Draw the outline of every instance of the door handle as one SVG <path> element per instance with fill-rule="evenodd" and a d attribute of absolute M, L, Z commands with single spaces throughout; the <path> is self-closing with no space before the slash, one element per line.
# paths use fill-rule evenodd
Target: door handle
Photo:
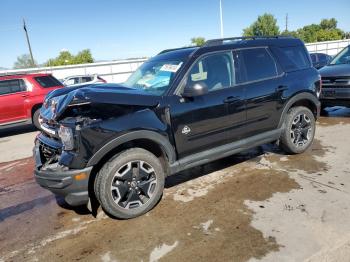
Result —
<path fill-rule="evenodd" d="M 282 85 L 280 87 L 279 85 L 276 89 L 276 93 L 277 92 L 288 90 L 288 86 Z"/>
<path fill-rule="evenodd" d="M 223 102 L 226 103 L 232 103 L 236 102 L 240 100 L 240 97 L 234 96 L 230 96 L 226 98 L 226 100 L 225 98 Z"/>
<path fill-rule="evenodd" d="M 27 94 L 22 94 L 21 97 L 25 97 L 23 98 L 30 96 Z"/>

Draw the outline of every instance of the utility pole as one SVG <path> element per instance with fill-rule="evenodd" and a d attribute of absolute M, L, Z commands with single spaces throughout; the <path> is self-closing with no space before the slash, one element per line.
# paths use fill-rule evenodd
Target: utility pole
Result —
<path fill-rule="evenodd" d="M 286 14 L 285 23 L 285 30 L 287 33 L 288 29 L 288 13 Z"/>
<path fill-rule="evenodd" d="M 225 37 L 224 36 L 223 27 L 223 21 L 222 6 L 222 0 L 220 0 L 220 24 L 221 34 L 221 38 Z"/>
<path fill-rule="evenodd" d="M 23 28 L 25 32 L 27 42 L 29 50 L 32 63 L 33 66 L 35 66 L 35 64 L 33 56 L 30 42 L 27 30 L 26 25 L 24 18 L 23 19 Z"/>

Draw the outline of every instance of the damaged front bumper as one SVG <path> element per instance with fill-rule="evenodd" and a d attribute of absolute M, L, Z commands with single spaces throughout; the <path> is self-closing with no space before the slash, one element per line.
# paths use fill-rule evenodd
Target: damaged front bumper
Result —
<path fill-rule="evenodd" d="M 70 205 L 75 206 L 87 204 L 89 200 L 89 195 L 88 190 L 89 179 L 92 167 L 88 167 L 83 169 L 70 169 L 61 165 L 57 162 L 50 164 L 45 163 L 46 159 L 44 154 L 49 154 L 50 151 L 55 152 L 55 150 L 59 150 L 60 145 L 57 141 L 40 139 L 40 135 L 36 138 L 34 150 L 35 164 L 34 176 L 38 184 L 42 187 L 49 190 L 56 195 L 63 196 L 66 202 Z"/>

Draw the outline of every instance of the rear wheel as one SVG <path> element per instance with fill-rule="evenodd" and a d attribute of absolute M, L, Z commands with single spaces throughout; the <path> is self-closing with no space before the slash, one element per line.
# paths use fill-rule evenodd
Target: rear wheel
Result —
<path fill-rule="evenodd" d="M 309 109 L 305 107 L 300 106 L 291 108 L 288 112 L 285 121 L 285 128 L 281 136 L 280 141 L 280 145 L 282 149 L 288 153 L 292 154 L 296 154 L 301 153 L 305 151 L 309 148 L 313 141 L 315 132 L 315 118 L 313 114 Z"/>
<path fill-rule="evenodd" d="M 114 157 L 104 165 L 98 175 L 95 185 L 95 190 L 96 196 L 105 212 L 114 217 L 123 219 L 134 218 L 147 212 L 153 208 L 159 200 L 163 192 L 164 186 L 165 176 L 163 168 L 158 158 L 148 151 L 140 148 L 132 148 L 124 151 Z"/>

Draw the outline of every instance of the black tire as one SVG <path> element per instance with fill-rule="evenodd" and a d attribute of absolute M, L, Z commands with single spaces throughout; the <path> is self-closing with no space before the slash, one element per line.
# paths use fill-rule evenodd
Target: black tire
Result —
<path fill-rule="evenodd" d="M 40 112 L 40 108 L 39 108 L 37 109 L 36 109 L 32 117 L 32 122 L 36 128 L 40 130 L 41 129 L 40 126 L 39 120 Z"/>
<path fill-rule="evenodd" d="M 164 189 L 165 175 L 164 170 L 158 158 L 148 151 L 140 148 L 133 148 L 124 151 L 110 159 L 100 170 L 95 181 L 95 193 L 97 198 L 105 212 L 113 217 L 124 219 L 134 218 L 143 214 L 149 211 L 157 204 L 161 197 Z"/>
<path fill-rule="evenodd" d="M 315 132 L 315 118 L 312 112 L 308 108 L 301 106 L 290 108 L 287 114 L 285 120 L 285 127 L 280 138 L 280 145 L 282 149 L 286 152 L 290 154 L 297 154 L 302 153 L 308 149 L 311 145 L 313 141 Z"/>

